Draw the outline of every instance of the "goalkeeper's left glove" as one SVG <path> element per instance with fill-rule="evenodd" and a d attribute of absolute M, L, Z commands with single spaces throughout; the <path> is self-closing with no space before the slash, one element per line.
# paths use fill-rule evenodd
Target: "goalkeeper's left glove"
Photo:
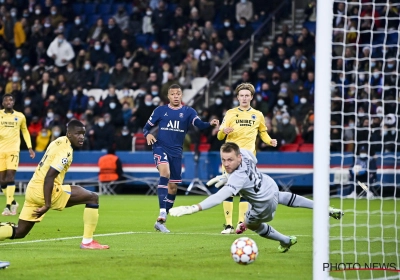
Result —
<path fill-rule="evenodd" d="M 172 208 L 168 211 L 171 216 L 180 217 L 180 216 L 192 214 L 197 212 L 200 210 L 198 205 L 194 205 L 190 206 L 181 206 Z"/>
<path fill-rule="evenodd" d="M 208 186 L 215 184 L 216 189 L 217 188 L 219 188 L 223 186 L 227 183 L 228 179 L 228 174 L 224 172 L 222 175 L 217 176 L 210 180 L 205 184 Z"/>

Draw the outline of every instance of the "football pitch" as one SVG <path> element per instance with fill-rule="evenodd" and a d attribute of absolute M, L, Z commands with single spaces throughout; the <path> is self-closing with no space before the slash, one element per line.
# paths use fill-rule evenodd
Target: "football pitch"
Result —
<path fill-rule="evenodd" d="M 79 249 L 83 227 L 82 215 L 84 206 L 76 206 L 60 212 L 50 211 L 41 223 L 37 224 L 25 239 L 0 242 L 0 260 L 10 261 L 11 265 L 7 270 L 0 270 L 0 279 L 125 279 L 297 279 L 312 279 L 312 211 L 307 209 L 290 208 L 280 205 L 273 220 L 270 224 L 276 229 L 284 234 L 297 236 L 299 242 L 284 254 L 277 252 L 278 242 L 265 239 L 249 231 L 241 235 L 251 237 L 257 243 L 259 250 L 258 258 L 253 264 L 246 266 L 235 264 L 230 255 L 230 246 L 239 235 L 220 235 L 224 219 L 221 206 L 196 214 L 180 217 L 169 217 L 167 225 L 172 233 L 164 234 L 154 231 L 153 226 L 158 213 L 158 200 L 156 196 L 133 195 L 100 196 L 100 217 L 95 239 L 110 246 L 109 250 L 92 251 Z M 394 214 L 385 214 L 383 221 L 394 227 L 383 230 L 379 227 L 370 228 L 369 233 L 362 227 L 356 234 L 361 238 L 381 237 L 383 232 L 385 252 L 400 252 L 399 244 L 394 241 L 399 235 L 400 223 Z M 196 204 L 205 197 L 195 195 L 185 196 L 177 196 L 175 206 Z M 345 212 L 344 223 L 351 224 L 354 220 L 354 200 L 346 200 L 343 208 Z M 363 251 L 382 252 L 382 242 L 363 242 L 356 247 Z M 387 200 L 384 204 L 384 211 L 393 211 L 400 208 L 399 201 Z M 383 260 L 381 254 L 371 257 L 374 262 L 397 262 L 397 257 L 392 255 Z M 354 232 L 354 227 L 343 227 L 343 236 L 351 238 Z M 370 215 L 370 223 L 380 225 L 381 215 Z M 366 210 L 367 201 L 357 200 L 357 210 Z M 370 207 L 380 210 L 380 200 L 370 201 Z M 340 241 L 331 242 L 331 250 L 340 250 Z M 344 243 L 348 251 L 353 250 L 354 241 L 349 240 Z M 13 217 L 2 217 L 2 221 L 17 222 L 17 216 Z M 360 214 L 360 226 L 366 222 L 367 214 Z M 237 220 L 237 198 L 235 198 L 234 224 Z M 332 228 L 331 235 L 339 236 L 339 228 Z M 330 203 L 336 207 L 340 207 L 340 201 L 333 199 Z M 340 262 L 340 254 L 336 257 L 331 255 L 331 261 Z M 354 261 L 354 255 L 348 255 L 347 262 Z M 376 271 L 374 277 L 385 275 L 381 271 Z M 16 196 L 21 205 L 24 197 Z M 340 222 L 331 218 L 331 224 Z M 366 274 L 370 278 L 370 272 L 361 272 Z M 371 261 L 366 255 L 365 261 Z M 3 195 L 0 201 L 4 201 Z"/>

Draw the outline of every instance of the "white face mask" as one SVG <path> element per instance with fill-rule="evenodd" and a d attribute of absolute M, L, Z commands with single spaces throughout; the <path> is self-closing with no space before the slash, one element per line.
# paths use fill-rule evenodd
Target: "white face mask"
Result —
<path fill-rule="evenodd" d="M 130 133 L 127 131 L 122 131 L 122 135 L 125 136 L 126 136 Z"/>
<path fill-rule="evenodd" d="M 218 105 L 222 104 L 222 100 L 220 99 L 216 99 L 215 102 L 216 105 Z"/>
<path fill-rule="evenodd" d="M 388 133 L 388 131 L 386 130 L 382 133 L 386 136 Z"/>
<path fill-rule="evenodd" d="M 158 49 L 158 44 L 152 44 L 152 48 L 154 49 Z"/>
<path fill-rule="evenodd" d="M 389 69 L 392 69 L 394 66 L 394 64 L 389 64 L 387 65 Z"/>
<path fill-rule="evenodd" d="M 227 27 L 231 26 L 230 25 L 230 22 L 224 22 L 224 26 Z"/>
<path fill-rule="evenodd" d="M 100 50 L 101 48 L 101 46 L 99 45 L 95 45 L 94 48 L 96 50 Z"/>
<path fill-rule="evenodd" d="M 13 82 L 18 82 L 19 78 L 17 76 L 13 76 L 12 79 Z"/>
<path fill-rule="evenodd" d="M 73 117 L 73 113 L 67 113 L 67 116 L 66 114 L 67 118 L 71 119 Z"/>
<path fill-rule="evenodd" d="M 276 120 L 278 120 L 278 121 L 282 119 L 282 115 L 276 115 Z"/>
<path fill-rule="evenodd" d="M 301 63 L 301 65 L 300 65 L 302 69 L 306 68 L 306 63 Z"/>
<path fill-rule="evenodd" d="M 282 123 L 285 125 L 289 123 L 289 119 L 286 118 L 282 120 Z"/>
<path fill-rule="evenodd" d="M 54 131 L 53 134 L 55 137 L 59 137 L 60 135 L 60 131 Z"/>
<path fill-rule="evenodd" d="M 364 80 L 365 79 L 365 75 L 364 74 L 360 74 L 359 77 L 360 80 Z"/>
<path fill-rule="evenodd" d="M 290 66 L 290 64 L 286 63 L 284 65 L 285 70 L 286 68 L 287 70 Z"/>
<path fill-rule="evenodd" d="M 54 113 L 52 112 L 48 112 L 47 115 L 48 118 L 53 118 L 54 117 Z"/>
<path fill-rule="evenodd" d="M 380 74 L 378 73 L 374 73 L 373 76 L 375 79 L 379 78 L 380 76 Z"/>
<path fill-rule="evenodd" d="M 23 67 L 24 71 L 29 71 L 30 69 L 30 67 L 26 65 Z"/>
<path fill-rule="evenodd" d="M 145 104 L 147 106 L 151 106 L 152 105 L 152 101 L 146 101 Z"/>
<path fill-rule="evenodd" d="M 38 15 L 42 12 L 40 11 L 42 10 L 38 9 L 36 11 L 35 9 L 35 14 Z"/>
<path fill-rule="evenodd" d="M 349 127 L 352 128 L 356 125 L 353 123 L 349 123 Z"/>
<path fill-rule="evenodd" d="M 93 100 L 89 100 L 88 102 L 89 106 L 94 106 L 95 105 L 95 101 Z"/>
<path fill-rule="evenodd" d="M 202 56 L 199 58 L 203 61 L 204 61 L 208 58 L 206 56 Z"/>
<path fill-rule="evenodd" d="M 76 25 L 78 25 L 82 22 L 81 21 L 80 19 L 76 19 L 75 22 Z"/>
<path fill-rule="evenodd" d="M 154 101 L 153 100 L 152 105 L 157 106 L 159 105 L 159 102 L 158 101 Z"/>
<path fill-rule="evenodd" d="M 239 101 L 235 100 L 233 102 L 233 106 L 235 107 L 239 105 Z"/>
<path fill-rule="evenodd" d="M 364 117 L 365 115 L 365 113 L 361 112 L 359 112 L 358 115 L 360 117 Z"/>
<path fill-rule="evenodd" d="M 51 13 L 52 15 L 56 15 L 56 11 L 51 11 Z"/>
<path fill-rule="evenodd" d="M 91 66 L 89 65 L 91 64 L 85 64 L 84 67 L 85 70 L 89 70 Z"/>
<path fill-rule="evenodd" d="M 301 104 L 305 104 L 307 101 L 307 99 L 305 98 L 301 98 L 300 101 Z"/>
<path fill-rule="evenodd" d="M 226 95 L 231 95 L 231 91 L 229 90 L 225 90 L 224 93 Z"/>
<path fill-rule="evenodd" d="M 365 153 L 360 153 L 360 158 L 367 158 L 367 154 Z"/>
<path fill-rule="evenodd" d="M 375 67 L 376 65 L 376 63 L 375 62 L 371 62 L 370 65 L 371 67 Z"/>
<path fill-rule="evenodd" d="M 116 103 L 112 103 L 114 102 L 110 103 L 109 105 L 111 109 L 115 109 L 116 107 Z"/>
<path fill-rule="evenodd" d="M 47 132 L 42 132 L 41 135 L 43 137 L 47 137 Z"/>
<path fill-rule="evenodd" d="M 98 122 L 98 124 L 100 127 L 104 127 L 105 123 L 103 122 Z"/>
<path fill-rule="evenodd" d="M 287 92 L 287 88 L 281 88 L 281 90 L 279 90 L 283 93 L 286 93 Z"/>
<path fill-rule="evenodd" d="M 27 107 L 28 106 L 31 104 L 31 100 L 25 100 L 24 103 Z"/>
<path fill-rule="evenodd" d="M 285 104 L 284 100 L 280 99 L 277 101 L 277 103 L 279 106 L 283 106 Z"/>
<path fill-rule="evenodd" d="M 273 65 L 268 65 L 267 68 L 268 70 L 272 70 L 274 68 Z"/>
<path fill-rule="evenodd" d="M 67 68 L 67 70 L 69 73 L 73 72 L 74 69 L 72 68 Z"/>
<path fill-rule="evenodd" d="M 167 58 L 167 54 L 163 53 L 162 54 L 161 52 L 160 57 L 163 59 Z"/>

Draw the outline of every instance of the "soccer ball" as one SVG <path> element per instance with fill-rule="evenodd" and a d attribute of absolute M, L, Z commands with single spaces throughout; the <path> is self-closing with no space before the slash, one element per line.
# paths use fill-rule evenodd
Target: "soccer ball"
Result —
<path fill-rule="evenodd" d="M 242 237 L 237 239 L 233 242 L 233 243 L 231 247 L 231 254 L 234 261 L 239 264 L 245 265 L 253 263 L 256 259 L 258 255 L 258 248 L 254 240 L 251 239 L 247 237 Z"/>

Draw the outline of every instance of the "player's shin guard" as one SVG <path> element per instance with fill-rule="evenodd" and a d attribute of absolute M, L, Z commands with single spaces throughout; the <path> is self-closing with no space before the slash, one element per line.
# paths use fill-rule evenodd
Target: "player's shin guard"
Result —
<path fill-rule="evenodd" d="M 302 196 L 287 192 L 279 192 L 279 198 L 278 203 L 284 205 L 291 207 L 299 207 L 313 209 L 313 201 Z"/>
<path fill-rule="evenodd" d="M 168 213 L 171 208 L 173 207 L 176 196 L 176 194 L 170 194 L 168 193 L 166 197 L 166 212 Z"/>
<path fill-rule="evenodd" d="M 229 197 L 226 201 L 223 202 L 223 207 L 225 219 L 225 225 L 233 225 L 232 222 L 233 203 L 233 197 Z"/>
<path fill-rule="evenodd" d="M 13 238 L 15 234 L 15 230 L 11 223 L 0 223 L 0 241 L 4 241 L 6 239 L 13 239 Z"/>
<path fill-rule="evenodd" d="M 238 223 L 243 222 L 245 217 L 245 213 L 247 212 L 249 204 L 243 197 L 240 197 L 239 207 L 238 222 Z"/>
<path fill-rule="evenodd" d="M 7 200 L 6 204 L 9 205 L 11 205 L 14 200 L 14 195 L 16 187 L 15 188 L 15 183 L 14 181 L 12 182 L 8 182 L 7 185 Z"/>
<path fill-rule="evenodd" d="M 157 191 L 159 202 L 160 213 L 162 212 L 166 212 L 167 204 L 166 198 L 168 194 L 168 186 L 169 178 L 163 177 L 161 176 L 159 180 L 159 185 L 158 183 Z"/>
<path fill-rule="evenodd" d="M 284 235 L 277 231 L 271 226 L 265 223 L 262 223 L 257 230 L 254 231 L 259 234 L 262 237 L 269 239 L 275 240 L 286 244 L 290 243 L 290 239 L 289 237 Z"/>
<path fill-rule="evenodd" d="M 82 243 L 86 244 L 91 242 L 93 240 L 93 236 L 98 222 L 99 213 L 98 212 L 99 205 L 97 204 L 86 204 L 86 206 L 84 210 L 83 218 L 84 226 L 83 241 Z"/>

